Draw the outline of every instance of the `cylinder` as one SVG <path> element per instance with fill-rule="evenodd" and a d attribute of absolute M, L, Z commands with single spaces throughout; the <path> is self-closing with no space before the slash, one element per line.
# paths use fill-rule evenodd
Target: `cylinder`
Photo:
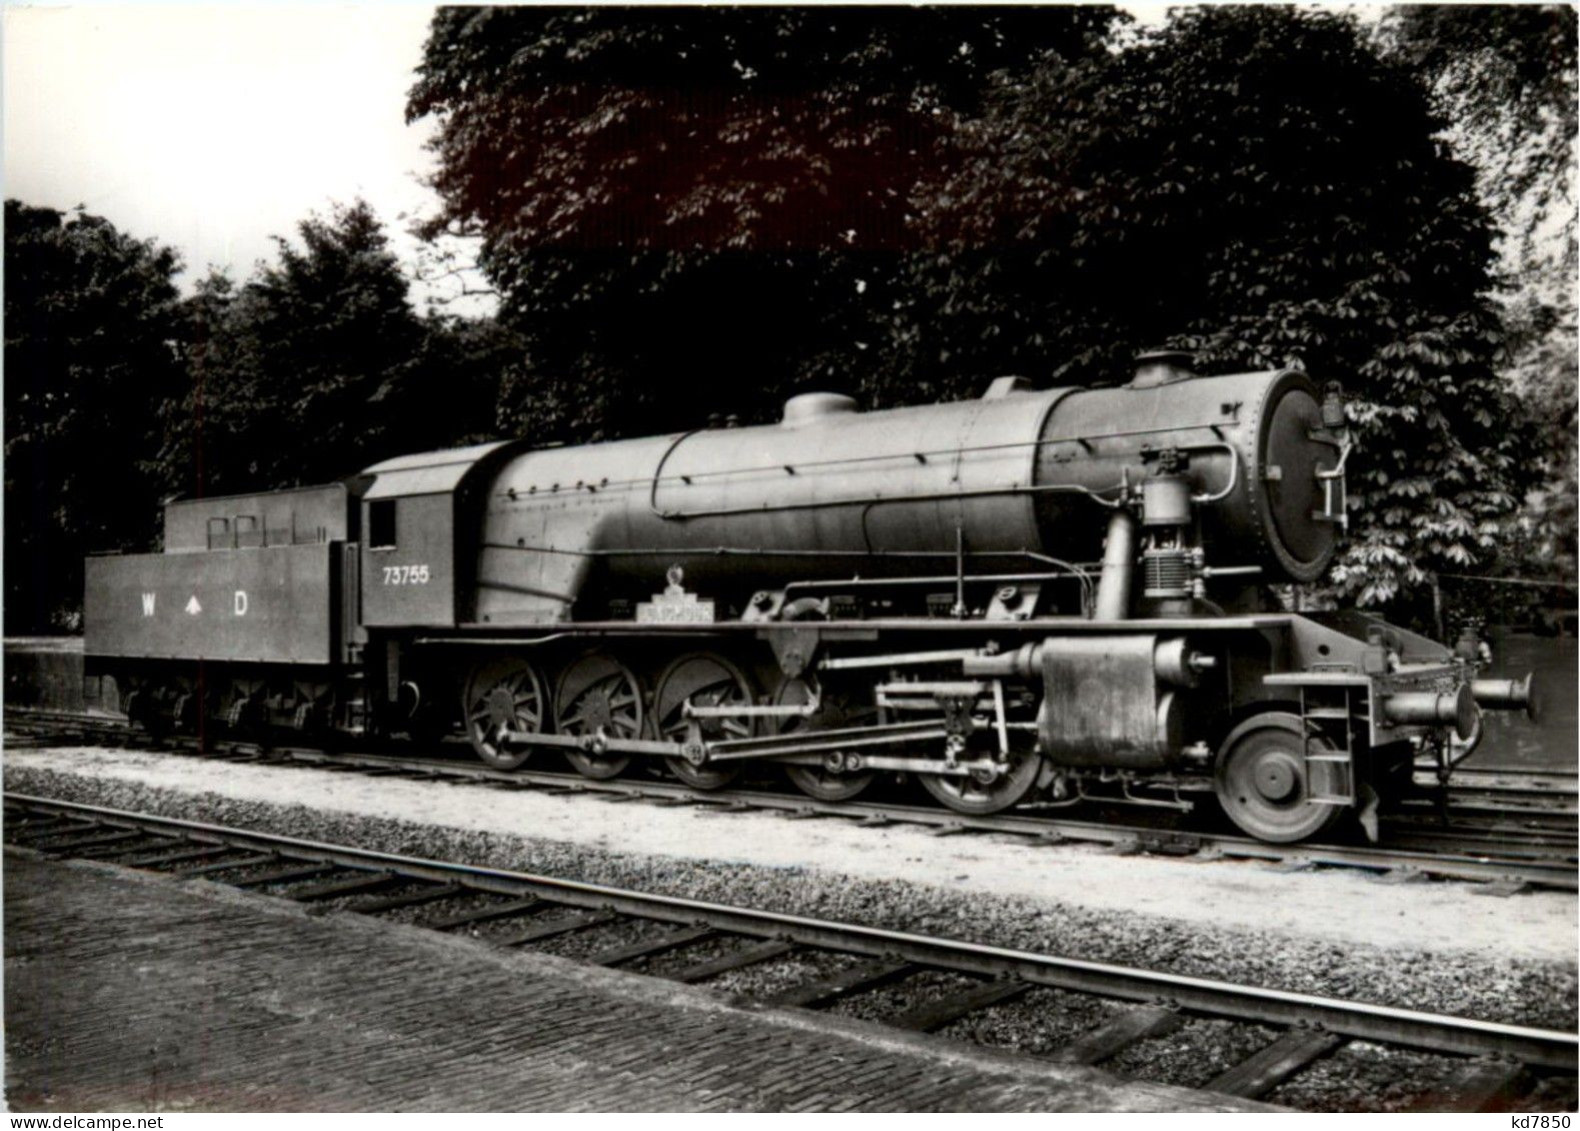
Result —
<path fill-rule="evenodd" d="M 1531 721 L 1538 721 L 1540 714 L 1540 703 L 1533 684 L 1533 672 L 1520 679 L 1479 679 L 1472 681 L 1471 688 L 1476 704 L 1483 709 L 1506 710 L 1524 710 Z"/>
<path fill-rule="evenodd" d="M 1040 648 L 1044 698 L 1039 717 L 1039 749 L 1054 762 L 1068 766 L 1158 769 L 1168 765 L 1179 753 L 1185 721 L 1185 698 L 1159 686 L 1156 670 L 1157 636 L 1150 634 L 1092 633 L 1045 638 Z"/>
<path fill-rule="evenodd" d="M 1422 726 L 1453 725 L 1457 736 L 1467 741 L 1475 731 L 1480 712 L 1469 684 L 1464 684 L 1456 692 L 1416 691 L 1393 693 L 1382 702 L 1382 713 L 1389 722 L 1399 725 L 1417 725 Z"/>
<path fill-rule="evenodd" d="M 1125 510 L 1115 510 L 1110 519 L 1096 598 L 1095 618 L 1099 620 L 1122 620 L 1128 617 L 1131 600 L 1136 554 L 1137 524 L 1135 518 Z"/>

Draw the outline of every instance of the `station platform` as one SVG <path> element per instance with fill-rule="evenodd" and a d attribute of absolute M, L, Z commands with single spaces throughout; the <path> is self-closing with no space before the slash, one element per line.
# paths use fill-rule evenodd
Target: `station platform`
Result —
<path fill-rule="evenodd" d="M 469 939 L 344 914 L 312 915 L 289 901 L 96 864 L 49 862 L 24 849 L 6 848 L 4 860 L 6 1101 L 11 1111 L 826 1111 L 1128 1111 L 1271 1110 L 1266 1105 L 1116 1078 L 1109 1073 L 898 1033 L 870 1023 L 795 1011 L 740 1008 L 700 989 L 533 953 L 500 951 Z"/>

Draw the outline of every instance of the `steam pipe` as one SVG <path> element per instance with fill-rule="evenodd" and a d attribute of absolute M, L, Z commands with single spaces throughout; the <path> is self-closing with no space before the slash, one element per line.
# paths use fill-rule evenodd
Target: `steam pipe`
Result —
<path fill-rule="evenodd" d="M 1095 618 L 1101 620 L 1122 620 L 1129 616 L 1137 550 L 1137 520 L 1127 510 L 1115 510 L 1110 519 L 1095 604 Z"/>

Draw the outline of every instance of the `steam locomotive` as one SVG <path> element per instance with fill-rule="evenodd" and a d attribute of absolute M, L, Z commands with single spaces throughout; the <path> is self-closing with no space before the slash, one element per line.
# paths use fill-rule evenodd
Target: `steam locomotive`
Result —
<path fill-rule="evenodd" d="M 1190 807 L 1208 795 L 1250 836 L 1297 842 L 1352 812 L 1375 838 L 1377 809 L 1408 785 L 1417 759 L 1432 758 L 1444 778 L 1476 744 L 1482 708 L 1531 708 L 1530 681 L 1477 679 L 1478 642 L 1467 635 L 1451 649 L 1362 612 L 1285 612 L 1268 587 L 1321 577 L 1345 520 L 1345 462 L 1352 448 L 1339 392 L 1293 369 L 1197 377 L 1183 354 L 1153 352 L 1122 387 L 1032 389 L 1022 378 L 997 378 L 979 400 L 862 412 L 848 396 L 819 392 L 792 397 L 778 422 L 563 448 L 508 441 L 391 459 L 329 486 L 168 503 L 162 554 L 92 556 L 87 563 L 85 650 L 90 674 L 113 676 L 126 714 L 154 729 L 246 728 L 438 737 L 463 729 L 480 759 L 502 769 L 554 750 L 591 779 L 619 776 L 643 760 L 702 790 L 724 787 L 749 763 L 778 762 L 798 788 L 821 800 L 853 799 L 881 773 L 912 774 L 942 805 L 970 814 L 1099 798 Z"/>

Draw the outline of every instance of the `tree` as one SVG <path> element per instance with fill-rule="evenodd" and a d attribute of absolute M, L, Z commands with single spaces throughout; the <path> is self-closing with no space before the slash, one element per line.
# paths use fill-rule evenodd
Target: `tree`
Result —
<path fill-rule="evenodd" d="M 1488 557 L 1523 485 L 1516 455 L 1523 440 L 1510 399 L 1492 369 L 1502 334 L 1490 302 L 1493 229 L 1475 194 L 1473 170 L 1446 151 L 1424 87 L 1407 68 L 1380 60 L 1348 18 L 1290 8 L 1229 6 L 1189 10 L 1115 57 L 1040 67 L 1029 81 L 1000 84 L 985 119 L 960 136 L 965 156 L 919 203 L 938 250 L 911 287 L 917 308 L 903 341 L 919 380 L 947 369 L 1019 371 L 1072 383 L 1113 382 L 1137 349 L 1165 343 L 1193 349 L 1204 372 L 1267 367 L 1298 359 L 1318 378 L 1343 380 L 1359 445 L 1349 465 L 1353 530 L 1333 575 L 1346 597 L 1375 605 L 1422 585 L 1431 569 L 1462 570 Z"/>
<path fill-rule="evenodd" d="M 1573 193 L 1577 115 L 1577 12 L 1571 5 L 1408 5 L 1391 8 L 1379 26 L 1383 47 L 1403 60 L 1428 82 L 1450 120 L 1454 143 L 1481 169 L 1483 194 L 1526 260 L 1540 254 L 1534 245 L 1547 240 L 1563 248 L 1560 257 L 1567 276 L 1573 276 L 1576 220 Z"/>
<path fill-rule="evenodd" d="M 277 237 L 278 262 L 259 265 L 253 277 L 238 287 L 221 273 L 204 279 L 184 308 L 186 359 L 192 381 L 184 395 L 167 407 L 170 437 L 160 461 L 171 488 L 204 495 L 328 481 L 385 457 L 419 448 L 442 446 L 467 402 L 421 365 L 429 333 L 408 302 L 406 279 L 372 210 L 362 201 L 334 210 L 330 219 L 313 216 L 298 224 L 299 247 Z"/>
<path fill-rule="evenodd" d="M 1449 124 L 1448 138 L 1478 168 L 1478 188 L 1502 230 L 1499 305 L 1506 343 L 1500 369 L 1522 401 L 1537 442 L 1527 456 L 1540 472 L 1542 489 L 1528 495 L 1487 571 L 1522 578 L 1555 576 L 1567 580 L 1571 608 L 1576 565 L 1576 364 L 1577 316 L 1573 283 L 1578 260 L 1573 176 L 1580 84 L 1577 80 L 1577 10 L 1567 5 L 1457 5 L 1393 7 L 1379 24 L 1379 42 L 1423 77 Z M 1502 609 L 1521 602 L 1536 609 L 1561 603 L 1559 593 L 1494 586 L 1490 592 L 1466 585 L 1465 598 L 1495 598 Z"/>
<path fill-rule="evenodd" d="M 8 634 L 58 630 L 79 627 L 84 557 L 89 551 L 144 544 L 153 530 L 159 491 L 148 456 L 159 445 L 158 403 L 178 387 L 176 252 L 122 233 L 106 220 L 78 210 L 72 214 L 5 201 L 5 624 Z"/>
<path fill-rule="evenodd" d="M 429 228 L 482 236 L 481 266 L 502 295 L 502 317 L 522 334 L 528 357 L 503 392 L 501 420 L 537 435 L 584 439 L 695 422 L 701 410 L 759 415 L 799 381 L 838 385 L 863 364 L 872 328 L 890 318 L 900 266 L 914 239 L 908 198 L 959 117 L 976 113 L 989 73 L 1020 69 L 1045 53 L 1093 55 L 1116 17 L 1112 9 L 598 8 L 443 8 L 436 15 L 408 105 L 408 119 L 434 118 L 442 209 Z"/>
<path fill-rule="evenodd" d="M 423 321 L 423 337 L 407 388 L 392 406 L 394 417 L 392 433 L 403 451 L 418 451 L 429 448 L 474 444 L 499 438 L 500 432 L 513 430 L 496 418 L 501 387 L 512 380 L 521 368 L 526 346 L 519 335 L 494 317 L 470 318 L 431 312 Z"/>

